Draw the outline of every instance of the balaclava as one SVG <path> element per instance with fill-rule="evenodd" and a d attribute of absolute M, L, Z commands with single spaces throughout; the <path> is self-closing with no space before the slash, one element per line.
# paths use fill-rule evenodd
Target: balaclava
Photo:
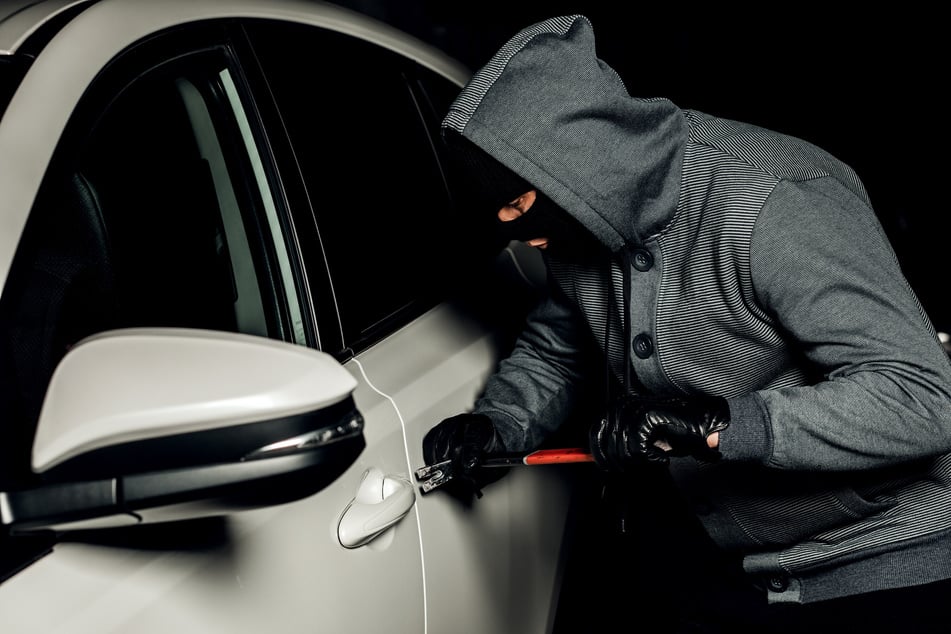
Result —
<path fill-rule="evenodd" d="M 591 233 L 580 223 L 534 186 L 497 161 L 476 145 L 451 130 L 444 130 L 444 139 L 458 176 L 468 210 L 480 218 L 491 218 L 493 234 L 500 240 L 506 243 L 511 240 L 526 241 L 535 238 L 545 237 L 549 239 L 548 251 L 564 257 L 585 257 L 605 250 Z M 520 195 L 534 189 L 538 196 L 528 212 L 511 221 L 504 222 L 498 219 L 497 212 Z"/>

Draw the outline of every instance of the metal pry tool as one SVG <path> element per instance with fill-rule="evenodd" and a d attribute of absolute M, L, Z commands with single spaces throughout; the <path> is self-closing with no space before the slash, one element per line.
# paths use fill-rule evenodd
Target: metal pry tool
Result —
<path fill-rule="evenodd" d="M 479 465 L 483 467 L 505 467 L 522 465 L 529 466 L 549 464 L 591 462 L 595 461 L 590 452 L 580 448 L 563 448 L 561 449 L 543 449 L 523 454 L 504 454 L 486 457 Z M 416 470 L 415 477 L 420 483 L 420 491 L 425 494 L 443 485 L 453 479 L 456 475 L 453 471 L 452 460 L 445 460 L 431 465 L 427 465 Z"/>

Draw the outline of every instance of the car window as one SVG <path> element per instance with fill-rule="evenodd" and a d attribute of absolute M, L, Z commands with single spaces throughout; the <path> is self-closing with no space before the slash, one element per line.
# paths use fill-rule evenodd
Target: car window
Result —
<path fill-rule="evenodd" d="M 445 185 L 433 151 L 433 140 L 420 115 L 417 98 L 407 78 L 415 69 L 407 60 L 369 42 L 307 26 L 258 21 L 247 24 L 247 31 L 284 123 L 310 199 L 333 284 L 333 295 L 339 312 L 344 346 L 357 351 L 431 306 L 452 263 L 452 241 L 462 239 L 448 231 L 451 211 Z"/>
<path fill-rule="evenodd" d="M 213 47 L 195 51 L 154 52 L 151 44 L 114 62 L 88 91 L 66 129 L 29 218 L 0 305 L 4 433 L 16 435 L 16 442 L 4 443 L 5 467 L 16 461 L 22 474 L 29 472 L 25 463 L 42 398 L 54 367 L 70 347 L 87 335 L 119 327 L 187 327 L 239 332 L 305 343 L 306 336 L 289 243 L 255 142 L 250 117 L 241 101 L 236 70 L 225 47 Z"/>
<path fill-rule="evenodd" d="M 0 115 L 1 117 L 25 72 L 26 66 L 21 59 L 0 57 Z"/>

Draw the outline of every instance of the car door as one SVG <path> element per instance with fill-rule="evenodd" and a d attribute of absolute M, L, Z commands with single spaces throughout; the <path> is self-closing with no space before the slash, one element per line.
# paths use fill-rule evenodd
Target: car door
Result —
<path fill-rule="evenodd" d="M 340 320 L 339 341 L 323 343 L 366 378 L 370 387 L 396 405 L 404 431 L 410 470 L 423 465 L 420 445 L 425 432 L 443 418 L 469 410 L 488 377 L 511 342 L 541 280 L 518 276 L 520 261 L 538 266 L 537 253 L 506 251 L 493 263 L 475 234 L 480 224 L 455 216 L 447 185 L 449 175 L 438 160 L 438 123 L 460 86 L 405 58 L 356 38 L 285 24 L 257 22 L 245 26 L 276 101 L 313 206 Z M 416 507 L 424 559 L 427 624 L 430 632 L 545 632 L 551 627 L 558 596 L 560 567 L 570 496 L 566 470 L 515 470 L 490 486 L 471 509 L 439 491 L 420 498 Z"/>
<path fill-rule="evenodd" d="M 56 105 L 72 113 L 54 150 L 3 294 L 2 329 L 12 365 L 4 392 L 4 427 L 17 429 L 4 442 L 7 487 L 30 481 L 29 444 L 48 378 L 65 351 L 88 334 L 128 326 L 188 327 L 245 333 L 318 347 L 322 337 L 316 315 L 337 310 L 318 303 L 321 269 L 306 269 L 300 252 L 308 245 L 309 227 L 297 227 L 290 211 L 296 175 L 281 173 L 274 160 L 267 130 L 243 71 L 234 21 L 182 25 L 154 33 L 142 21 L 135 26 L 149 36 L 112 56 L 102 68 L 93 68 L 73 51 L 101 45 L 104 11 L 80 15 L 69 34 L 28 75 L 6 115 L 5 125 L 37 125 L 25 103 L 47 104 L 73 95 L 56 93 L 61 73 L 92 78 L 79 100 Z M 13 632 L 198 632 L 425 631 L 421 551 L 409 482 L 405 440 L 397 409 L 367 381 L 358 364 L 350 365 L 358 384 L 353 398 L 364 417 L 367 447 L 350 469 L 319 493 L 292 503 L 201 520 L 41 535 L 3 535 L 4 582 L 0 585 L 0 629 Z M 388 514 L 396 525 L 365 545 L 359 530 L 344 531 L 348 516 L 382 502 L 383 497 L 410 500 Z M 342 545 L 342 534 L 357 535 L 350 548 Z"/>

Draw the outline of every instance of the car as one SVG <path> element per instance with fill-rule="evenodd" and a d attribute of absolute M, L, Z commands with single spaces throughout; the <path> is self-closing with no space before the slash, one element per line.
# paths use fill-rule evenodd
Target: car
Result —
<path fill-rule="evenodd" d="M 440 151 L 438 121 L 469 75 L 468 68 L 417 38 L 342 6 L 303 0 L 47 0 L 0 3 L 0 518 L 0 630 L 19 633 L 407 632 L 538 633 L 553 631 L 583 465 L 508 468 L 473 503 L 439 490 L 423 494 L 413 472 L 423 464 L 422 437 L 439 420 L 470 409 L 544 283 L 544 268 L 532 249 L 483 241 L 481 224 L 457 212 L 455 180 Z"/>

